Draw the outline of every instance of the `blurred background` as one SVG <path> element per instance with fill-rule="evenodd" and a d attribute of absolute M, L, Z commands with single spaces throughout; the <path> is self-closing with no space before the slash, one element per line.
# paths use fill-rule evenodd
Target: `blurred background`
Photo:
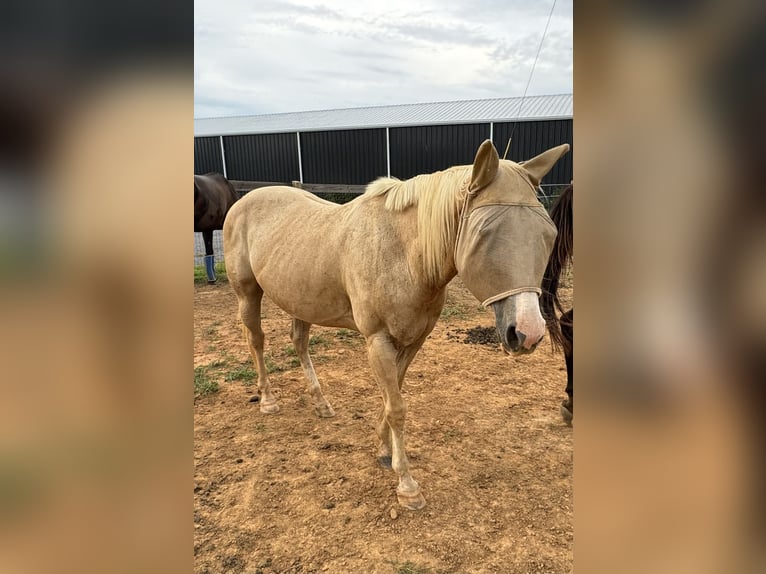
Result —
<path fill-rule="evenodd" d="M 2 358 L 0 413 L 0 572 L 189 572 L 192 566 L 192 396 L 191 392 L 192 290 L 188 269 L 191 203 L 186 201 L 193 167 L 193 5 L 189 2 L 134 2 L 117 4 L 88 1 L 61 2 L 36 0 L 4 6 L 0 27 L 0 343 Z"/>
<path fill-rule="evenodd" d="M 766 572 L 764 546 L 763 397 L 766 312 L 766 228 L 761 135 L 764 127 L 764 9 L 761 2 L 579 2 L 575 8 L 575 177 L 578 191 L 575 206 L 575 241 L 578 263 L 577 307 L 579 317 L 575 369 L 578 386 L 578 423 L 575 433 L 575 563 L 581 572 Z"/>
<path fill-rule="evenodd" d="M 2 355 L 0 415 L 0 572 L 188 572 L 192 566 L 192 284 L 187 270 L 191 216 L 187 188 L 193 170 L 192 3 L 183 2 L 112 4 L 33 1 L 5 7 L 0 34 L 0 344 Z M 575 442 L 576 568 L 584 573 L 766 572 L 763 387 L 766 332 L 766 220 L 762 151 L 766 22 L 762 2 L 579 2 L 575 8 L 575 165 L 578 334 L 575 367 L 579 390 Z"/>

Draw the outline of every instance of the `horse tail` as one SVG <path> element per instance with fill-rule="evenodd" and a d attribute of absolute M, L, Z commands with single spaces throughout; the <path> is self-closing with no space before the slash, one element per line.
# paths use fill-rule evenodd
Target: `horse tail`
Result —
<path fill-rule="evenodd" d="M 573 222 L 572 207 L 573 185 L 569 185 L 558 197 L 551 209 L 550 216 L 556 227 L 558 232 L 544 275 L 542 283 L 542 293 L 540 299 L 540 308 L 547 325 L 554 348 L 560 348 L 568 346 L 569 342 L 562 332 L 560 321 L 555 312 L 564 313 L 561 302 L 558 296 L 560 277 L 563 270 L 571 261 L 573 256 Z"/>

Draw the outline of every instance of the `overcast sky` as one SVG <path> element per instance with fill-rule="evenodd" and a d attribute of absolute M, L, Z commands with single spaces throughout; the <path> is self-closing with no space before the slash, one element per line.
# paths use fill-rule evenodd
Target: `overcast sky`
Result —
<path fill-rule="evenodd" d="M 377 2 L 358 0 L 195 0 L 195 117 L 215 117 L 466 99 L 522 96 L 554 0 L 384 0 Z M 527 95 L 567 93 L 572 92 L 572 0 L 558 0 Z"/>

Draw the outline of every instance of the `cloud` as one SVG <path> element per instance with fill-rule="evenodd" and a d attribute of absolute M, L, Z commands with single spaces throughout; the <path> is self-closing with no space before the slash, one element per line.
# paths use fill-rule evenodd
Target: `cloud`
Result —
<path fill-rule="evenodd" d="M 254 4 L 240 0 L 198 0 L 195 4 L 195 116 L 252 114 L 458 99 L 517 96 L 523 92 L 550 8 L 530 2 L 486 0 L 468 2 L 424 0 L 414 12 L 410 1 L 390 0 L 385 6 L 347 1 L 326 2 L 266 0 Z M 572 90 L 571 2 L 558 3 L 529 93 L 560 93 Z M 569 12 L 559 10 L 568 4 Z"/>

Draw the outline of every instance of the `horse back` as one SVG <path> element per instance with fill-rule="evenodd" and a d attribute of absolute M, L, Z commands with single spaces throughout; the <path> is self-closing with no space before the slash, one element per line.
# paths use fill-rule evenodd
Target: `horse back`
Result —
<path fill-rule="evenodd" d="M 409 343 L 430 332 L 443 304 L 444 289 L 435 289 L 422 280 L 417 270 L 417 229 L 414 210 L 410 214 L 394 213 L 384 208 L 384 197 L 360 197 L 344 205 L 337 205 L 320 199 L 304 191 L 288 187 L 270 187 L 251 191 L 231 209 L 224 227 L 224 250 L 230 283 L 239 294 L 261 290 L 288 314 L 310 323 L 334 327 L 354 328 L 366 335 L 385 329 L 395 339 Z"/>
<path fill-rule="evenodd" d="M 247 194 L 232 207 L 224 222 L 224 244 L 230 246 L 232 250 L 247 251 L 253 265 L 263 260 L 263 264 L 277 265 L 282 263 L 276 254 L 284 254 L 285 261 L 289 261 L 288 252 L 296 256 L 306 251 L 312 260 L 321 259 L 322 248 L 330 244 L 338 248 L 337 242 L 343 235 L 337 231 L 337 212 L 341 206 L 321 199 L 305 191 L 287 186 L 270 186 L 253 190 Z"/>
<path fill-rule="evenodd" d="M 290 315 L 311 323 L 354 328 L 350 304 L 344 281 L 344 262 L 348 249 L 345 242 L 344 207 L 318 198 L 304 191 L 282 186 L 260 188 L 245 195 L 229 212 L 223 228 L 224 251 L 229 279 L 235 291 L 245 293 L 260 289 L 275 303 Z"/>

